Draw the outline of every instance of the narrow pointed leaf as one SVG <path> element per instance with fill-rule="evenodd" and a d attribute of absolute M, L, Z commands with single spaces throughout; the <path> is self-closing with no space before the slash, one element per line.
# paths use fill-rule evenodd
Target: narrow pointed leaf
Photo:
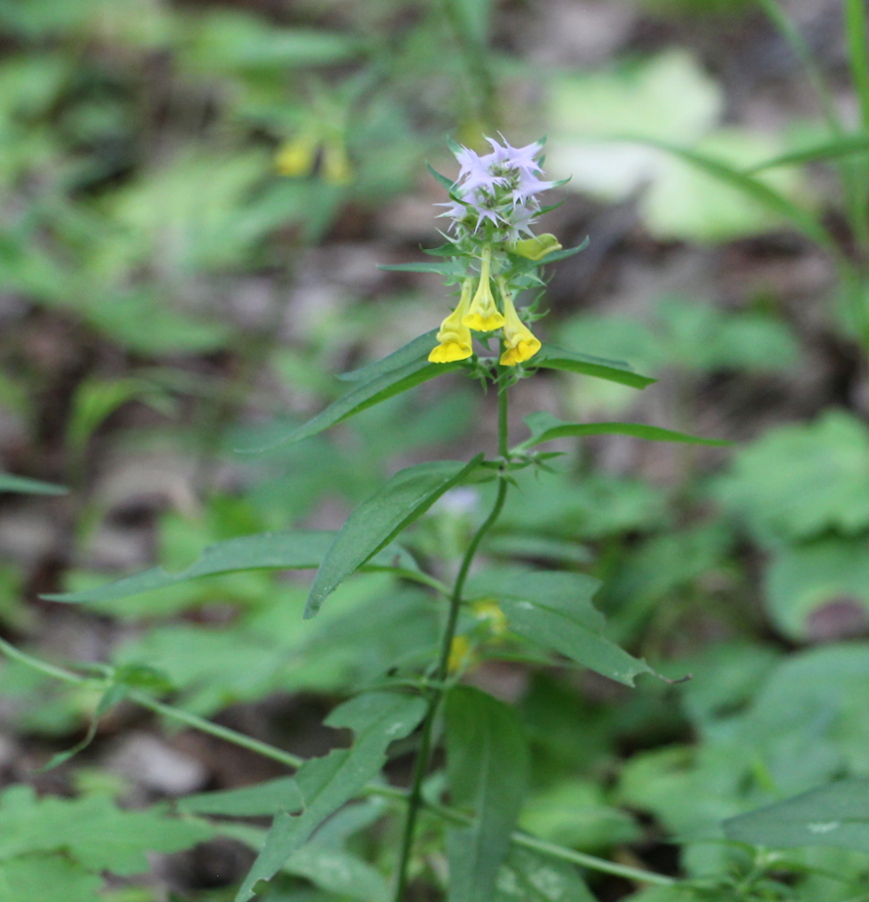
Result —
<path fill-rule="evenodd" d="M 184 570 L 174 573 L 158 567 L 91 589 L 73 593 L 46 595 L 45 599 L 66 603 L 98 602 L 111 601 L 159 589 L 189 580 L 247 570 L 268 569 L 284 570 L 313 569 L 319 566 L 334 541 L 335 533 L 331 531 L 300 530 L 282 533 L 265 533 L 240 537 L 215 544 L 206 548 L 198 561 Z M 418 570 L 416 563 L 406 550 L 395 546 L 384 550 L 368 562 L 370 569 L 387 569 L 392 568 Z"/>
<path fill-rule="evenodd" d="M 392 372 L 413 362 L 425 359 L 437 343 L 435 338 L 437 330 L 433 329 L 409 342 L 401 348 L 381 359 L 358 369 L 341 374 L 337 378 L 343 381 L 358 382 L 368 382 L 388 372 Z"/>
<path fill-rule="evenodd" d="M 567 437 L 579 437 L 595 435 L 614 434 L 626 435 L 648 440 L 720 446 L 732 444 L 726 440 L 702 438 L 683 433 L 648 425 L 617 422 L 577 424 L 563 422 L 545 410 L 527 416 L 524 420 L 532 435 L 515 449 L 521 451 L 552 440 Z"/>
<path fill-rule="evenodd" d="M 852 155 L 856 153 L 869 153 L 869 134 L 861 132 L 854 134 L 844 135 L 812 146 L 804 149 L 780 155 L 744 171 L 747 176 L 776 167 L 829 161 Z"/>
<path fill-rule="evenodd" d="M 793 798 L 723 821 L 724 833 L 731 839 L 752 844 L 775 847 L 830 846 L 846 848 L 869 853 L 869 778 L 854 778 L 843 780 L 811 790 Z"/>
<path fill-rule="evenodd" d="M 425 356 L 402 366 L 382 373 L 369 381 L 364 382 L 337 400 L 315 417 L 278 440 L 258 448 L 246 449 L 252 451 L 264 451 L 286 443 L 292 443 L 311 437 L 340 422 L 396 395 L 400 394 L 436 377 L 458 370 L 463 366 L 462 362 L 440 364 L 428 362 Z"/>
<path fill-rule="evenodd" d="M 575 866 L 524 848 L 514 846 L 498 879 L 496 902 L 596 902 L 595 898 L 582 880 Z"/>
<path fill-rule="evenodd" d="M 409 272 L 413 272 L 439 274 L 445 276 L 457 276 L 462 274 L 463 270 L 451 261 L 443 263 L 428 263 L 424 262 L 397 264 L 388 264 L 378 265 L 378 269 L 386 271 Z"/>
<path fill-rule="evenodd" d="M 818 244 L 828 249 L 834 249 L 836 244 L 818 219 L 811 213 L 800 207 L 759 179 L 743 172 L 711 156 L 659 140 L 648 138 L 625 138 L 624 140 L 656 148 L 667 152 L 741 191 L 746 195 L 762 205 L 772 212 L 781 216 Z"/>
<path fill-rule="evenodd" d="M 526 367 L 555 369 L 584 374 L 641 389 L 657 380 L 633 372 L 627 364 L 587 355 L 557 347 L 545 342 L 540 351 L 526 363 Z"/>
<path fill-rule="evenodd" d="M 530 755 L 521 723 L 513 709 L 476 688 L 456 685 L 448 694 L 446 705 L 447 774 L 452 804 L 465 808 L 472 808 L 475 815 L 472 826 L 450 829 L 447 835 L 447 847 L 450 869 L 449 902 L 489 902 L 494 896 L 498 872 L 510 849 L 510 838 L 527 791 L 530 768 Z"/>
<path fill-rule="evenodd" d="M 537 571 L 506 567 L 496 571 L 485 571 L 471 580 L 468 596 L 495 598 L 505 615 L 512 631 L 537 644 L 560 653 L 582 665 L 623 684 L 633 686 L 636 675 L 655 673 L 643 660 L 635 658 L 604 636 L 605 618 L 592 605 L 591 600 L 601 583 L 583 574 L 548 571 Z"/>
<path fill-rule="evenodd" d="M 372 692 L 355 698 L 335 709 L 326 721 L 329 726 L 350 728 L 356 733 L 353 745 L 348 749 L 337 749 L 324 757 L 306 761 L 295 777 L 306 807 L 298 816 L 282 813 L 276 816 L 263 848 L 238 892 L 235 902 L 245 902 L 253 896 L 258 881 L 271 879 L 282 867 L 292 853 L 303 845 L 322 822 L 359 793 L 368 781 L 377 775 L 385 762 L 387 749 L 393 741 L 408 736 L 422 719 L 427 709 L 427 703 L 420 697 L 384 692 Z"/>
<path fill-rule="evenodd" d="M 282 777 L 252 786 L 234 789 L 193 794 L 179 800 L 176 806 L 181 813 L 220 815 L 243 817 L 251 817 L 277 814 L 281 812 L 294 812 L 300 810 L 304 804 L 301 792 L 294 777 Z"/>
<path fill-rule="evenodd" d="M 434 502 L 449 489 L 458 484 L 477 468 L 484 457 L 481 453 L 470 462 L 442 461 L 421 464 L 403 469 L 394 475 L 387 484 L 353 511 L 326 554 L 313 583 L 305 611 L 305 618 L 315 616 L 324 600 L 348 576 L 364 564 L 408 526 L 429 509 Z"/>
<path fill-rule="evenodd" d="M 4 473 L 0 473 L 0 492 L 27 494 L 43 494 L 58 495 L 68 493 L 68 488 L 24 477 Z"/>

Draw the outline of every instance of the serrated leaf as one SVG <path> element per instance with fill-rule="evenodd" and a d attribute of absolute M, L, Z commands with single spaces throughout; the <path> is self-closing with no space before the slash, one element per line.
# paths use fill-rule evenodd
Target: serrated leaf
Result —
<path fill-rule="evenodd" d="M 790 799 L 767 806 L 722 822 L 725 833 L 730 839 L 751 844 L 777 847 L 814 846 L 831 846 L 847 848 L 869 853 L 869 778 L 851 778 L 814 789 Z"/>
<path fill-rule="evenodd" d="M 77 799 L 47 797 L 37 800 L 31 787 L 15 786 L 0 795 L 0 860 L 35 852 L 63 851 L 85 867 L 94 870 L 107 870 L 123 875 L 145 872 L 149 868 L 146 852 L 172 852 L 191 847 L 213 836 L 213 830 L 205 824 L 188 822 L 165 816 L 160 810 L 130 811 L 117 808 L 109 798 L 99 796 Z"/>
<path fill-rule="evenodd" d="M 0 492 L 27 494 L 38 494 L 59 495 L 68 493 L 68 488 L 41 481 L 0 472 Z"/>
<path fill-rule="evenodd" d="M 475 816 L 472 826 L 449 829 L 447 836 L 447 849 L 450 869 L 449 902 L 489 902 L 494 894 L 498 872 L 510 849 L 510 838 L 527 790 L 530 768 L 530 755 L 521 723 L 513 709 L 474 687 L 457 685 L 448 693 L 445 707 L 448 787 L 453 805 L 473 808 Z"/>
<path fill-rule="evenodd" d="M 436 328 L 412 340 L 401 348 L 381 359 L 358 369 L 340 374 L 336 377 L 343 381 L 360 381 L 367 382 L 400 368 L 408 364 L 426 357 L 436 343 Z"/>
<path fill-rule="evenodd" d="M 235 789 L 194 794 L 179 800 L 176 807 L 181 812 L 186 813 L 251 817 L 298 811 L 303 807 L 303 797 L 294 777 L 282 777 L 252 786 Z"/>
<path fill-rule="evenodd" d="M 518 452 L 558 438 L 613 434 L 625 435 L 653 441 L 662 441 L 719 446 L 733 444 L 726 440 L 702 438 L 683 433 L 648 425 L 617 422 L 577 424 L 566 423 L 547 411 L 540 411 L 523 418 L 532 435 L 515 448 Z"/>
<path fill-rule="evenodd" d="M 529 640 L 560 653 L 601 674 L 626 685 L 633 686 L 635 676 L 655 673 L 643 660 L 635 658 L 604 636 L 605 618 L 590 603 L 600 585 L 598 581 L 582 574 L 547 571 L 535 571 L 518 568 L 503 568 L 496 571 L 483 571 L 470 582 L 468 596 L 490 596 L 496 599 L 507 618 L 511 630 Z"/>
<path fill-rule="evenodd" d="M 297 442 L 315 435 L 336 424 L 370 407 L 413 388 L 436 377 L 453 372 L 463 367 L 462 362 L 440 364 L 428 362 L 427 357 L 421 357 L 403 366 L 382 373 L 344 395 L 315 417 L 283 437 L 260 448 L 244 449 L 250 451 L 265 451 L 286 443 Z"/>
<path fill-rule="evenodd" d="M 206 547 L 199 561 L 176 574 L 159 567 L 91 589 L 73 593 L 45 595 L 45 599 L 66 603 L 99 602 L 109 601 L 159 589 L 189 580 L 247 570 L 268 569 L 282 570 L 313 569 L 319 566 L 335 539 L 333 531 L 301 530 L 283 533 L 265 533 L 232 539 Z M 395 568 L 417 570 L 417 565 L 409 553 L 398 546 L 386 548 L 367 562 L 369 569 L 386 569 Z"/>
<path fill-rule="evenodd" d="M 427 704 L 422 698 L 385 692 L 372 692 L 352 699 L 333 711 L 326 721 L 329 726 L 351 728 L 357 735 L 350 749 L 339 749 L 322 758 L 309 760 L 298 771 L 296 779 L 304 799 L 306 809 L 299 815 L 279 814 L 270 828 L 264 847 L 236 895 L 236 902 L 245 902 L 253 896 L 257 881 L 271 879 L 295 850 L 301 847 L 324 820 L 356 795 L 380 770 L 385 762 L 387 749 L 393 741 L 409 735 L 425 715 Z"/>
<path fill-rule="evenodd" d="M 103 897 L 98 894 L 104 884 L 100 876 L 89 871 L 60 854 L 34 854 L 0 861 L 0 899 L 16 902 L 54 902 L 59 899 L 65 902 L 96 902 Z"/>
<path fill-rule="evenodd" d="M 560 348 L 544 342 L 541 350 L 527 362 L 526 368 L 540 368 L 555 369 L 584 374 L 641 389 L 657 380 L 634 373 L 625 363 L 603 359 Z"/>
<path fill-rule="evenodd" d="M 475 469 L 484 457 L 480 453 L 468 463 L 456 461 L 438 461 L 416 465 L 399 471 L 374 495 L 354 509 L 327 552 L 315 577 L 308 599 L 304 616 L 308 618 L 315 616 L 324 600 L 348 576 L 354 572 L 426 511 L 448 490 L 459 483 Z"/>

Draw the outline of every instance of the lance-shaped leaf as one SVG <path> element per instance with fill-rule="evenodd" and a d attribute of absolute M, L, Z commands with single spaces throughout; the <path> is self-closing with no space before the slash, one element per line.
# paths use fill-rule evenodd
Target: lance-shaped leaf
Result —
<path fill-rule="evenodd" d="M 558 652 L 584 666 L 621 683 L 632 686 L 637 675 L 654 672 L 643 660 L 635 658 L 604 636 L 605 618 L 592 605 L 591 600 L 600 585 L 598 581 L 582 574 L 548 571 L 536 571 L 517 568 L 502 568 L 496 571 L 484 571 L 470 581 L 467 597 L 494 597 L 506 616 L 511 630 L 533 642 Z"/>
<path fill-rule="evenodd" d="M 393 741 L 408 736 L 422 719 L 427 709 L 427 702 L 419 697 L 386 692 L 373 692 L 356 697 L 333 711 L 326 721 L 329 726 L 350 728 L 356 733 L 355 741 L 349 749 L 337 749 L 324 757 L 306 761 L 295 776 L 304 801 L 304 810 L 298 815 L 283 813 L 276 816 L 263 848 L 237 894 L 235 902 L 245 902 L 252 897 L 257 881 L 271 879 L 295 850 L 302 846 L 321 823 L 360 792 L 368 781 L 377 775 L 385 762 L 387 749 Z"/>
<path fill-rule="evenodd" d="M 166 587 L 189 580 L 247 570 L 268 569 L 286 570 L 301 569 L 314 569 L 320 565 L 335 538 L 334 531 L 299 531 L 264 533 L 231 539 L 207 547 L 198 561 L 184 570 L 174 573 L 158 567 L 91 589 L 73 593 L 49 595 L 43 596 L 49 600 L 70 603 L 111 601 Z M 416 563 L 407 551 L 397 546 L 379 548 L 380 553 L 366 562 L 369 569 L 395 569 L 418 570 Z"/>
<path fill-rule="evenodd" d="M 584 883 L 575 867 L 570 864 L 515 845 L 498 877 L 496 902 L 595 902 L 595 898 Z"/>
<path fill-rule="evenodd" d="M 360 382 L 367 382 L 414 362 L 426 358 L 437 343 L 435 335 L 437 330 L 433 329 L 415 338 L 399 349 L 379 360 L 357 369 L 341 374 L 337 377 L 343 381 Z"/>
<path fill-rule="evenodd" d="M 814 789 L 795 797 L 724 821 L 723 826 L 726 835 L 733 840 L 752 844 L 776 847 L 821 846 L 843 847 L 869 853 L 869 778 L 851 778 Z"/>
<path fill-rule="evenodd" d="M 648 440 L 710 445 L 718 446 L 732 444 L 726 440 L 701 438 L 687 434 L 649 425 L 617 422 L 577 424 L 564 422 L 547 411 L 540 411 L 523 418 L 531 433 L 530 437 L 513 449 L 520 452 L 540 444 L 560 438 L 612 434 L 626 435 Z"/>
<path fill-rule="evenodd" d="M 475 470 L 484 457 L 480 454 L 467 464 L 456 461 L 439 461 L 412 466 L 399 471 L 379 491 L 353 510 L 328 551 L 317 573 L 309 595 L 304 616 L 308 618 L 315 616 L 326 597 L 347 577 L 364 564 L 401 532 L 430 508 L 432 504 L 448 490 L 461 482 Z"/>
<path fill-rule="evenodd" d="M 453 828 L 447 833 L 447 847 L 450 869 L 449 902 L 489 902 L 494 896 L 498 872 L 510 849 L 510 838 L 526 793 L 530 768 L 530 756 L 521 723 L 511 708 L 478 689 L 467 686 L 456 686 L 448 693 L 446 707 L 447 775 L 451 800 L 454 805 L 474 810 L 474 821 L 469 827 Z"/>
<path fill-rule="evenodd" d="M 0 473 L 0 492 L 27 494 L 45 494 L 56 495 L 65 494 L 69 491 L 64 487 L 24 477 L 4 473 Z"/>
<path fill-rule="evenodd" d="M 221 815 L 241 817 L 252 817 L 299 811 L 305 805 L 295 777 L 281 777 L 252 786 L 226 790 L 193 794 L 178 801 L 176 808 L 183 813 Z"/>
<path fill-rule="evenodd" d="M 460 361 L 442 364 L 428 362 L 427 356 L 430 346 L 425 354 L 402 366 L 382 372 L 363 382 L 330 405 L 318 415 L 281 438 L 258 448 L 244 449 L 251 451 L 264 451 L 286 443 L 297 442 L 313 436 L 338 423 L 368 408 L 413 388 L 436 377 L 461 369 L 464 364 Z"/>
<path fill-rule="evenodd" d="M 641 389 L 657 380 L 633 372 L 626 363 L 599 358 L 560 348 L 544 342 L 541 350 L 525 364 L 527 368 L 535 367 L 540 368 L 555 369 L 583 374 L 619 383 Z"/>

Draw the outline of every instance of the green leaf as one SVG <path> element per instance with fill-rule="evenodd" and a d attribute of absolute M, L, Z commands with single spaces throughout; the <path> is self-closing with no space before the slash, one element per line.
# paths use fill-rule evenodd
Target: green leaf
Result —
<path fill-rule="evenodd" d="M 869 853 L 869 778 L 851 778 L 814 789 L 797 796 L 724 821 L 723 826 L 726 835 L 731 839 L 752 844 L 776 847 L 815 846 L 836 846 Z"/>
<path fill-rule="evenodd" d="M 426 357 L 436 343 L 436 328 L 412 340 L 401 348 L 381 359 L 355 370 L 340 374 L 337 378 L 343 381 L 367 382 Z"/>
<path fill-rule="evenodd" d="M 206 824 L 187 822 L 165 816 L 160 810 L 130 811 L 119 809 L 105 796 L 70 799 L 47 797 L 37 800 L 32 788 L 18 785 L 6 790 L 0 798 L 0 860 L 35 852 L 65 851 L 73 860 L 92 870 L 108 870 L 123 875 L 142 873 L 149 869 L 146 852 L 172 852 L 188 848 L 213 836 L 213 830 Z"/>
<path fill-rule="evenodd" d="M 252 451 L 265 451 L 285 443 L 297 442 L 315 435 L 336 424 L 372 406 L 439 376 L 461 369 L 463 365 L 462 361 L 444 364 L 428 363 L 426 350 L 425 355 L 403 366 L 383 372 L 344 395 L 311 420 L 279 439 L 261 448 L 245 450 Z"/>
<path fill-rule="evenodd" d="M 603 635 L 605 619 L 590 603 L 600 585 L 598 581 L 582 574 L 505 567 L 495 571 L 484 571 L 470 581 L 468 597 L 495 597 L 508 620 L 510 629 L 524 638 L 565 655 L 578 663 L 621 683 L 632 686 L 637 675 L 655 673 L 644 661 L 633 657 Z"/>
<path fill-rule="evenodd" d="M 28 494 L 41 494 L 58 495 L 65 494 L 69 491 L 64 487 L 36 480 L 4 473 L 0 473 L 0 492 Z"/>
<path fill-rule="evenodd" d="M 101 602 L 114 600 L 162 588 L 193 579 L 247 570 L 268 569 L 284 570 L 313 569 L 320 565 L 333 543 L 336 533 L 329 531 L 310 531 L 301 530 L 283 533 L 265 533 L 232 539 L 206 547 L 199 561 L 176 574 L 159 567 L 91 589 L 73 593 L 46 595 L 45 599 L 66 603 Z M 383 549 L 382 554 L 365 559 L 369 569 L 389 569 L 393 568 L 417 570 L 417 565 L 409 553 L 397 546 L 386 548 L 382 544 L 377 550 Z"/>
<path fill-rule="evenodd" d="M 752 174 L 776 167 L 828 161 L 858 153 L 864 153 L 869 152 L 869 133 L 858 132 L 827 140 L 804 149 L 783 154 L 745 170 L 745 174 Z"/>
<path fill-rule="evenodd" d="M 367 782 L 377 775 L 385 762 L 387 749 L 393 741 L 408 736 L 425 716 L 427 704 L 422 698 L 385 692 L 372 692 L 352 699 L 333 711 L 326 721 L 329 726 L 351 728 L 357 735 L 350 749 L 339 749 L 322 758 L 309 760 L 297 771 L 296 780 L 304 798 L 305 808 L 300 815 L 280 814 L 275 818 L 262 851 L 236 895 L 236 902 L 245 902 L 253 896 L 258 880 L 270 880 L 294 852 L 304 844 L 319 825 L 334 812 L 359 793 Z"/>
<path fill-rule="evenodd" d="M 525 365 L 529 368 L 548 368 L 580 373 L 641 389 L 657 381 L 633 372 L 625 363 L 603 359 L 560 348 L 544 342 L 541 350 Z"/>
<path fill-rule="evenodd" d="M 100 876 L 89 871 L 60 854 L 35 854 L 0 861 L 0 898 L 12 902 L 54 902 L 59 899 L 65 902 L 97 902 L 105 897 L 98 894 L 104 883 Z"/>
<path fill-rule="evenodd" d="M 281 812 L 295 812 L 303 807 L 304 802 L 295 777 L 282 777 L 252 786 L 235 789 L 195 794 L 181 799 L 177 804 L 178 810 L 183 813 L 221 815 L 248 817 L 268 815 L 275 815 Z"/>
<path fill-rule="evenodd" d="M 448 490 L 463 481 L 482 461 L 483 455 L 479 454 L 467 464 L 457 461 L 438 461 L 416 465 L 399 471 L 374 495 L 354 509 L 326 554 L 314 580 L 305 609 L 305 618 L 314 617 L 327 596 L 345 579 L 430 508 L 432 504 Z"/>
<path fill-rule="evenodd" d="M 450 829 L 446 837 L 450 869 L 449 902 L 489 902 L 494 894 L 498 872 L 510 849 L 510 838 L 527 790 L 530 770 L 530 754 L 520 720 L 511 708 L 478 689 L 468 686 L 456 686 L 447 694 L 446 707 L 447 776 L 452 804 L 475 809 L 475 820 L 471 826 Z"/>
<path fill-rule="evenodd" d="M 432 176 L 447 192 L 451 194 L 455 186 L 455 183 L 432 167 L 427 161 L 426 163 L 427 169 Z M 460 145 L 455 145 L 455 147 L 451 148 L 455 152 L 460 149 Z"/>
<path fill-rule="evenodd" d="M 378 269 L 386 271 L 411 272 L 438 274 L 445 276 L 460 276 L 464 270 L 451 261 L 443 263 L 428 263 L 424 262 L 386 265 L 378 265 Z"/>
<path fill-rule="evenodd" d="M 654 441 L 663 441 L 710 445 L 730 445 L 730 441 L 715 439 L 706 439 L 649 425 L 614 422 L 578 424 L 565 423 L 547 411 L 540 411 L 523 418 L 532 435 L 513 450 L 520 452 L 540 444 L 560 438 L 608 434 L 621 434 Z"/>

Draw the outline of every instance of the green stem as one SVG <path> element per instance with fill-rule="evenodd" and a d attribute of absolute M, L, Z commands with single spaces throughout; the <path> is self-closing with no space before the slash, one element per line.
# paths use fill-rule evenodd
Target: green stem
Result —
<path fill-rule="evenodd" d="M 465 583 L 473 561 L 482 539 L 496 522 L 504 506 L 508 484 L 503 471 L 500 475 L 496 498 L 491 512 L 472 538 L 464 555 L 452 591 L 447 622 L 441 639 L 440 652 L 434 679 L 440 685 L 429 694 L 429 706 L 422 728 L 420 743 L 412 778 L 396 876 L 394 902 L 403 902 L 408 882 L 408 872 L 419 812 L 423 806 L 422 785 L 429 768 L 432 751 L 435 721 L 446 690 L 444 684 L 449 672 L 449 659 L 456 633 Z M 508 410 L 506 386 L 499 383 L 499 449 L 502 456 L 507 457 L 507 428 Z"/>

